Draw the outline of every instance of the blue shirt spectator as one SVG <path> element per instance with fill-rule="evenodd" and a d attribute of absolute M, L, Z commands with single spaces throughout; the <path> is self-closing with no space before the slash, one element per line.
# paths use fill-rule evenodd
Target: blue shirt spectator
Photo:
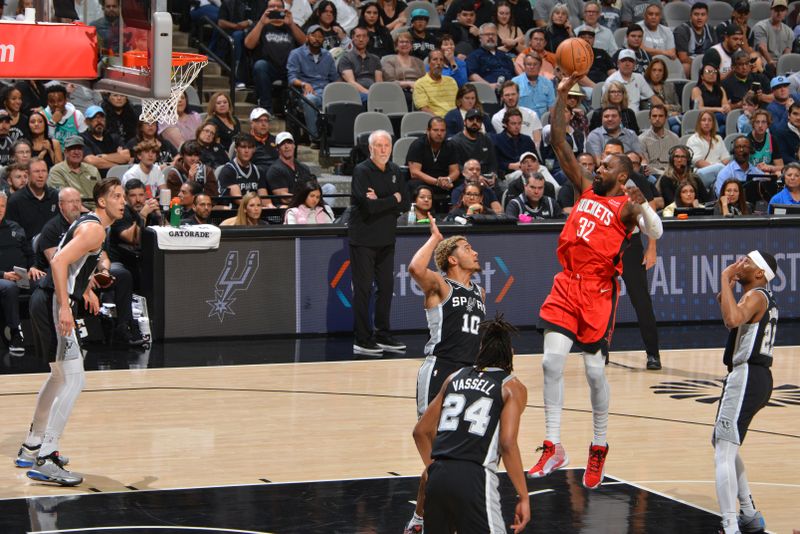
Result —
<path fill-rule="evenodd" d="M 448 76 L 453 78 L 456 82 L 459 88 L 466 84 L 468 81 L 468 68 L 466 62 L 458 58 L 454 58 L 455 64 L 455 69 L 445 61 L 445 66 L 442 72 L 442 76 Z M 429 64 L 425 65 L 426 72 L 429 72 Z"/>
<path fill-rule="evenodd" d="M 534 110 L 540 118 L 555 104 L 555 93 L 553 83 L 540 75 L 533 83 L 524 73 L 512 79 L 520 88 L 519 106 L 528 108 Z"/>
<path fill-rule="evenodd" d="M 748 160 L 741 164 L 734 158 L 718 173 L 714 186 L 717 196 L 719 196 L 722 184 L 727 180 L 734 178 L 740 182 L 746 182 L 749 176 L 754 174 L 759 175 L 764 173 L 756 167 L 749 164 L 749 154 L 748 156 Z"/>
<path fill-rule="evenodd" d="M 480 33 L 481 48 L 471 52 L 467 58 L 467 65 L 470 81 L 483 81 L 493 84 L 502 76 L 505 80 L 511 80 L 516 74 L 513 62 L 508 54 L 496 50 L 498 37 L 495 25 L 488 23 L 481 26 Z"/>
<path fill-rule="evenodd" d="M 288 83 L 301 91 L 307 100 L 314 104 L 313 106 L 307 102 L 303 102 L 305 122 L 312 140 L 316 141 L 319 135 L 317 124 L 317 111 L 314 107 L 321 108 L 323 91 L 326 85 L 335 81 L 339 78 L 338 72 L 332 55 L 322 47 L 324 37 L 324 33 L 321 27 L 313 24 L 307 31 L 307 43 L 291 51 L 288 57 L 287 66 Z"/>

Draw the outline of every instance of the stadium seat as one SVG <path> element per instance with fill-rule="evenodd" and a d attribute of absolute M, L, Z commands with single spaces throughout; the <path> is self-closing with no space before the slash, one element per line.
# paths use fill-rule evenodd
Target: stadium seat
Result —
<path fill-rule="evenodd" d="M 116 178 L 121 179 L 125 172 L 133 166 L 132 164 L 125 164 L 121 165 L 116 165 L 112 167 L 107 171 L 106 178 Z"/>
<path fill-rule="evenodd" d="M 401 167 L 406 166 L 406 160 L 410 145 L 417 139 L 413 137 L 402 137 L 395 142 L 392 155 L 392 161 L 397 165 Z"/>
<path fill-rule="evenodd" d="M 484 112 L 491 117 L 502 108 L 502 105 L 498 102 L 497 95 L 494 89 L 491 85 L 485 82 L 471 82 L 475 87 L 477 91 L 478 97 L 484 109 Z"/>
<path fill-rule="evenodd" d="M 702 66 L 702 60 L 704 56 L 700 55 L 693 58 L 690 71 L 690 81 L 697 82 L 699 78 L 698 78 L 700 70 Z"/>
<path fill-rule="evenodd" d="M 682 92 L 682 97 L 681 101 L 682 109 L 684 113 L 692 109 L 691 93 L 693 88 L 698 84 L 694 81 L 688 81 L 684 86 Z"/>
<path fill-rule="evenodd" d="M 644 110 L 640 110 L 635 113 L 637 123 L 639 127 L 642 132 L 650 127 L 651 125 L 649 117 L 650 109 L 646 109 Z"/>
<path fill-rule="evenodd" d="M 671 80 L 685 80 L 685 77 L 682 63 L 676 59 L 672 59 L 666 56 L 662 55 L 657 55 L 652 58 L 654 59 L 659 58 L 665 62 L 667 66 L 667 77 Z"/>
<path fill-rule="evenodd" d="M 701 110 L 690 110 L 685 112 L 682 119 L 681 128 L 681 134 L 686 135 L 691 134 L 695 132 L 696 123 Z"/>
<path fill-rule="evenodd" d="M 729 134 L 738 133 L 737 122 L 742 113 L 742 109 L 735 109 L 730 111 L 726 117 L 726 134 L 731 135 Z"/>
<path fill-rule="evenodd" d="M 434 115 L 430 113 L 422 111 L 417 111 L 408 113 L 402 118 L 400 132 L 401 138 L 405 138 L 409 137 L 413 138 L 421 136 L 426 134 L 428 122 Z"/>
<path fill-rule="evenodd" d="M 401 117 L 408 112 L 405 96 L 402 88 L 396 82 L 377 82 L 370 86 L 368 95 L 367 106 L 368 111 L 380 112 L 390 117 Z"/>
<path fill-rule="evenodd" d="M 777 73 L 780 75 L 791 74 L 800 71 L 800 54 L 790 53 L 781 56 L 778 60 L 777 65 Z"/>
<path fill-rule="evenodd" d="M 758 22 L 762 20 L 769 19 L 771 10 L 769 1 L 756 1 L 754 2 L 750 2 L 750 14 L 748 20 L 748 25 L 751 27 Z"/>
<path fill-rule="evenodd" d="M 739 133 L 732 133 L 725 136 L 724 140 L 725 146 L 729 153 L 733 156 L 733 144 L 736 139 L 740 137 L 744 137 L 744 135 Z"/>
<path fill-rule="evenodd" d="M 323 102 L 322 109 L 324 110 L 328 127 L 327 136 L 327 146 L 329 154 L 333 157 L 343 157 L 349 153 L 349 149 L 354 146 L 353 138 L 349 132 L 354 129 L 356 119 L 363 111 L 363 105 L 357 90 L 352 86 L 343 82 L 333 82 L 325 87 L 323 94 Z"/>
<path fill-rule="evenodd" d="M 691 10 L 691 5 L 684 2 L 670 2 L 664 5 L 663 16 L 666 23 L 670 28 L 674 28 L 684 22 L 689 21 Z"/>
<path fill-rule="evenodd" d="M 354 125 L 354 135 L 353 140 L 356 145 L 375 130 L 384 130 L 390 133 L 392 132 L 392 126 L 391 121 L 388 116 L 382 113 L 369 111 L 363 112 L 357 116 Z"/>
<path fill-rule="evenodd" d="M 627 27 L 622 27 L 614 31 L 614 39 L 616 43 L 619 48 L 625 48 L 625 43 L 627 31 Z"/>
<path fill-rule="evenodd" d="M 733 6 L 727 2 L 716 0 L 718 1 L 713 1 L 708 4 L 708 21 L 707 23 L 710 28 L 714 28 L 723 22 L 730 20 L 733 10 Z"/>
<path fill-rule="evenodd" d="M 593 89 L 592 96 L 591 105 L 593 109 L 600 109 L 602 106 L 602 102 L 601 104 L 603 92 L 604 82 L 601 81 L 597 83 Z"/>
<path fill-rule="evenodd" d="M 357 89 L 353 86 L 345 82 L 335 82 L 327 84 L 323 92 L 322 105 L 323 109 L 335 102 L 342 102 L 355 103 L 361 105 L 360 97 Z"/>

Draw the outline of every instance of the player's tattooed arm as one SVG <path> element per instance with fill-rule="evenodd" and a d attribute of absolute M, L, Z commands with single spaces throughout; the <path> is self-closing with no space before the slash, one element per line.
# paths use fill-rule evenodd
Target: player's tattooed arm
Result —
<path fill-rule="evenodd" d="M 567 78 L 562 79 L 557 88 L 557 98 L 550 118 L 551 126 L 551 141 L 553 149 L 557 157 L 563 172 L 581 193 L 591 187 L 593 178 L 578 162 L 573 152 L 572 147 L 567 141 L 567 113 L 566 100 L 570 89 L 581 78 L 573 75 Z"/>

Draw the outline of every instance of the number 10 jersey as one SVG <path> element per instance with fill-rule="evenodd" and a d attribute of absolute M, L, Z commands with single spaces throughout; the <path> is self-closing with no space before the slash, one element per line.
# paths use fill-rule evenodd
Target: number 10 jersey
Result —
<path fill-rule="evenodd" d="M 480 286 L 474 283 L 469 288 L 453 280 L 444 277 L 445 282 L 450 286 L 450 294 L 438 305 L 426 310 L 426 314 L 430 335 L 424 349 L 425 356 L 435 356 L 439 359 L 460 363 L 464 365 L 473 365 L 478 352 L 480 339 L 478 331 L 480 323 L 485 319 L 485 307 Z"/>

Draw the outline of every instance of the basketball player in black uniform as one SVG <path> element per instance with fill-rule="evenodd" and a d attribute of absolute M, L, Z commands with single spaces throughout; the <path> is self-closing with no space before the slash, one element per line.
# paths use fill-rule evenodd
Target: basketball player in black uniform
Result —
<path fill-rule="evenodd" d="M 427 471 L 425 506 L 425 534 L 454 533 L 461 534 L 507 532 L 501 511 L 496 470 L 501 456 L 518 497 L 512 529 L 515 533 L 523 530 L 530 519 L 530 505 L 517 439 L 521 415 L 526 405 L 527 389 L 513 374 L 513 352 L 510 339 L 513 327 L 499 317 L 481 324 L 482 338 L 478 355 L 473 366 L 463 368 L 448 377 L 414 429 L 414 438 Z"/>
<path fill-rule="evenodd" d="M 39 393 L 35 412 L 28 436 L 23 443 L 15 462 L 18 467 L 31 467 L 26 476 L 36 481 L 56 483 L 65 486 L 75 486 L 82 482 L 82 477 L 63 469 L 67 462 L 58 452 L 58 444 L 76 400 L 84 385 L 85 377 L 82 354 L 76 334 L 73 313 L 73 304 L 81 299 L 90 312 L 96 314 L 99 308 L 99 301 L 90 286 L 106 236 L 106 231 L 114 221 L 122 218 L 126 204 L 124 192 L 119 179 L 111 178 L 96 183 L 92 194 L 97 209 L 78 218 L 70 227 L 62 239 L 50 263 L 51 271 L 36 290 L 46 292 L 46 299 L 30 299 L 41 304 L 42 310 L 32 305 L 30 312 L 49 322 L 55 331 L 56 346 L 51 348 L 51 372 Z"/>
<path fill-rule="evenodd" d="M 778 267 L 775 258 L 765 252 L 753 251 L 724 270 L 721 276 L 720 306 L 725 326 L 730 329 L 723 360 L 729 372 L 725 380 L 714 427 L 713 442 L 715 448 L 716 488 L 722 516 L 722 527 L 725 534 L 760 532 L 766 527 L 762 514 L 755 509 L 739 450 L 751 421 L 757 412 L 769 402 L 773 386 L 771 370 L 773 347 L 777 328 L 778 312 L 772 293 L 766 286 L 775 276 Z M 738 281 L 744 293 L 738 303 L 733 292 L 733 287 Z M 736 508 L 737 496 L 741 510 L 737 517 Z"/>
<path fill-rule="evenodd" d="M 479 326 L 485 317 L 485 291 L 471 280 L 473 274 L 481 271 L 477 253 L 463 236 L 455 236 L 444 239 L 436 225 L 434 218 L 430 217 L 431 235 L 427 242 L 416 252 L 409 265 L 409 272 L 425 294 L 424 303 L 430 334 L 424 350 L 426 358 L 419 371 L 417 382 L 417 416 L 421 416 L 448 376 L 462 367 L 473 365 L 479 348 Z M 406 534 L 422 533 L 424 497 L 424 479 L 420 485 L 416 508 L 414 515 L 404 530 Z M 438 268 L 445 276 L 428 268 L 432 255 Z"/>

